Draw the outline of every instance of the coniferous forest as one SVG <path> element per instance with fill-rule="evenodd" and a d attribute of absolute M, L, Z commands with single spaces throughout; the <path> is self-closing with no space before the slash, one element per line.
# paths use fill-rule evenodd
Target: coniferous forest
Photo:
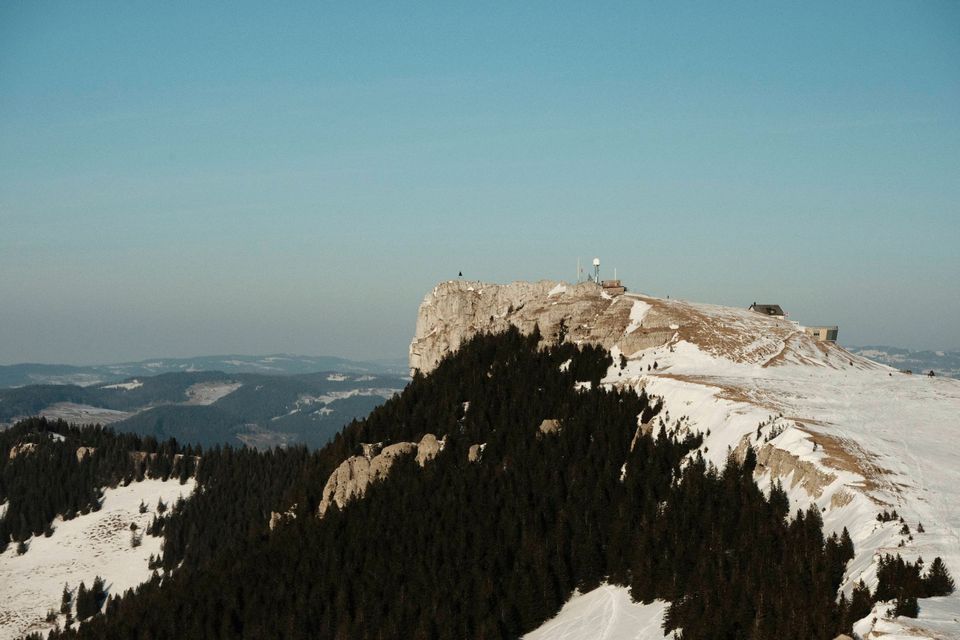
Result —
<path fill-rule="evenodd" d="M 603 349 L 569 345 L 539 348 L 540 335 L 478 335 L 426 377 L 417 373 L 404 392 L 344 429 L 327 447 L 313 453 L 299 447 L 262 452 L 227 447 L 187 453 L 200 456 L 194 471 L 201 488 L 154 523 L 148 533 L 166 538 L 153 580 L 126 594 L 111 594 L 97 614 L 82 625 L 53 633 L 52 638 L 516 638 L 556 614 L 574 590 L 587 591 L 604 581 L 628 586 L 636 601 L 669 600 L 663 631 L 687 638 L 832 638 L 868 612 L 876 594 L 856 589 L 850 601 L 836 596 L 853 547 L 848 534 L 825 536 L 817 509 L 791 513 L 787 496 L 778 485 L 765 495 L 752 480 L 756 460 L 751 449 L 742 462 L 730 456 L 721 471 L 693 452 L 702 441 L 696 434 L 647 429 L 638 434 L 638 422 L 653 424 L 661 408 L 643 393 L 603 389 L 598 383 L 612 362 Z M 371 486 L 364 497 L 316 517 L 322 489 L 331 472 L 365 443 L 417 441 L 427 432 L 446 439 L 441 453 L 421 468 L 410 455 L 394 464 L 388 479 Z M 889 560 L 881 585 L 909 606 L 909 593 L 928 595 L 954 586 L 941 562 L 923 578 L 912 564 Z M 152 446 L 159 452 L 154 473 L 185 473 L 177 443 L 133 442 L 92 427 L 80 430 L 54 425 L 56 432 L 115 438 L 120 451 Z M 95 481 L 82 481 L 87 493 L 49 507 L 80 509 L 95 502 Z M 127 452 L 99 475 L 84 469 L 82 477 L 125 479 Z M 52 518 L 17 507 L 27 520 L 24 531 L 42 529 Z M 271 511 L 292 513 L 271 532 Z M 557 433 L 540 433 L 545 418 L 559 421 Z M 467 460 L 473 444 L 486 444 L 479 461 Z"/>
<path fill-rule="evenodd" d="M 97 426 L 74 427 L 62 421 L 49 421 L 43 418 L 31 418 L 0 433 L 0 504 L 7 502 L 5 517 L 0 518 L 0 552 L 11 542 L 25 541 L 33 535 L 52 534 L 52 521 L 58 514 L 67 519 L 98 509 L 102 487 L 141 480 L 145 477 L 188 479 L 195 473 L 196 459 L 193 448 L 178 446 L 175 441 L 159 442 L 153 438 L 117 433 Z"/>

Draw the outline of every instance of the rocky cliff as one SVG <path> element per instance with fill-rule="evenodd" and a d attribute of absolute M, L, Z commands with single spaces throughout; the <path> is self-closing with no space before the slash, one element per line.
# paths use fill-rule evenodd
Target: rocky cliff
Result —
<path fill-rule="evenodd" d="M 796 509 L 816 505 L 829 532 L 848 528 L 857 550 L 842 587 L 847 596 L 859 578 L 875 587 L 878 556 L 892 550 L 908 558 L 942 556 L 949 566 L 960 566 L 960 511 L 953 507 L 960 471 L 943 442 L 955 437 L 960 406 L 960 384 L 953 380 L 908 376 L 854 354 L 833 343 L 818 342 L 793 323 L 743 309 L 660 298 L 634 293 L 611 295 L 593 283 L 523 282 L 502 285 L 454 280 L 437 285 L 422 301 L 410 350 L 410 369 L 428 372 L 478 332 L 500 332 L 513 325 L 526 334 L 539 327 L 544 342 L 597 343 L 610 351 L 615 360 L 602 383 L 608 386 L 629 386 L 662 399 L 664 408 L 656 423 L 640 425 L 639 430 L 666 429 L 705 435 L 700 454 L 721 468 L 730 454 L 742 457 L 750 447 L 757 455 L 756 479 L 763 488 L 780 481 Z M 910 525 L 923 522 L 925 534 L 905 536 L 899 526 L 878 524 L 877 513 L 894 506 Z M 884 621 L 879 609 L 859 627 L 864 637 L 873 630 L 900 631 L 899 622 Z M 941 637 L 934 622 L 912 621 L 909 628 L 920 637 Z M 960 599 L 954 596 L 948 604 L 949 611 L 960 610 Z"/>
<path fill-rule="evenodd" d="M 329 507 L 335 503 L 340 509 L 355 498 L 362 498 L 369 486 L 373 483 L 387 477 L 391 468 L 399 457 L 415 454 L 417 463 L 422 467 L 441 451 L 444 443 L 428 432 L 418 443 L 410 442 L 401 442 L 382 447 L 378 444 L 364 444 L 362 455 L 353 456 L 341 463 L 328 479 L 323 490 L 321 502 L 317 513 L 322 517 Z"/>
<path fill-rule="evenodd" d="M 450 281 L 439 284 L 426 296 L 420 306 L 414 336 L 409 349 L 410 370 L 431 371 L 442 359 L 479 331 L 498 333 L 513 325 L 528 334 L 538 325 L 545 343 L 553 343 L 561 339 L 572 342 L 597 344 L 628 357 L 649 349 L 683 342 L 695 345 L 705 353 L 738 362 L 771 366 L 793 362 L 825 364 L 834 367 L 875 368 L 874 363 L 852 355 L 830 343 L 818 342 L 788 321 L 765 316 L 743 309 L 657 298 L 633 293 L 612 296 L 592 282 L 573 284 L 547 280 L 538 282 L 517 282 L 503 285 L 464 281 Z"/>

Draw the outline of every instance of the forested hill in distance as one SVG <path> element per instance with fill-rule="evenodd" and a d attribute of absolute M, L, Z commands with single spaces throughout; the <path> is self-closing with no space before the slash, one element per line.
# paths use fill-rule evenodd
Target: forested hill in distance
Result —
<path fill-rule="evenodd" d="M 407 359 L 386 359 L 370 361 L 358 361 L 332 356 L 309 356 L 285 354 L 266 355 L 218 355 L 181 358 L 158 358 L 133 362 L 81 366 L 60 364 L 23 363 L 8 365 L 0 365 L 0 389 L 37 384 L 71 384 L 85 386 L 122 381 L 135 376 L 153 376 L 164 373 L 179 372 L 220 371 L 226 373 L 256 373 L 272 375 L 288 375 L 331 371 L 354 373 L 407 375 Z"/>
<path fill-rule="evenodd" d="M 128 378 L 124 381 L 86 386 L 57 384 L 33 385 L 0 390 L 0 429 L 26 417 L 39 415 L 80 424 L 109 424 L 114 430 L 165 439 L 174 437 L 182 444 L 251 446 L 262 448 L 300 444 L 313 448 L 322 446 L 351 420 L 362 417 L 407 385 L 408 377 L 395 375 L 347 372 L 340 370 L 305 374 L 273 375 L 216 371 L 178 372 Z"/>

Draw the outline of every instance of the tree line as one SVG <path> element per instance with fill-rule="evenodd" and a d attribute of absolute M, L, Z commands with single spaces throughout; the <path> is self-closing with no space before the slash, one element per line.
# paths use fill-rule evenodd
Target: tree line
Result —
<path fill-rule="evenodd" d="M 826 537 L 816 508 L 789 513 L 787 494 L 777 485 L 766 495 L 752 479 L 757 460 L 751 449 L 741 462 L 731 455 L 721 471 L 694 452 L 703 440 L 697 434 L 671 435 L 667 429 L 638 431 L 638 423 L 651 424 L 662 408 L 642 391 L 603 389 L 598 383 L 612 362 L 604 349 L 566 344 L 541 349 L 539 331 L 526 336 L 512 329 L 504 334 L 477 336 L 426 376 L 417 373 L 404 392 L 344 429 L 327 447 L 312 453 L 301 447 L 261 452 L 225 447 L 203 451 L 195 496 L 171 509 L 151 527 L 165 536 L 163 556 L 151 581 L 105 601 L 106 616 L 94 616 L 81 626 L 52 633 L 51 638 L 424 638 L 508 638 L 523 635 L 556 614 L 574 590 L 587 591 L 604 581 L 627 586 L 637 601 L 668 600 L 663 632 L 686 638 L 832 638 L 845 631 L 885 592 L 856 588 L 850 600 L 836 595 L 854 547 L 846 531 Z M 411 456 L 397 461 L 387 480 L 371 485 L 364 498 L 316 517 L 322 489 L 334 467 L 369 442 L 417 441 L 427 432 L 445 439 L 445 448 L 422 469 Z M 903 590 L 914 574 L 897 563 L 880 584 Z M 273 531 L 268 526 L 270 511 L 288 511 L 295 515 Z M 544 419 L 558 420 L 559 432 L 545 435 L 537 429 Z M 479 461 L 467 460 L 470 446 L 486 444 Z"/>
<path fill-rule="evenodd" d="M 179 445 L 173 440 L 160 442 L 153 438 L 119 433 L 96 425 L 72 426 L 61 420 L 50 420 L 41 417 L 27 419 L 0 433 L 0 503 L 6 502 L 6 516 L 0 519 L 0 553 L 12 542 L 19 543 L 19 551 L 27 552 L 26 540 L 35 535 L 52 535 L 55 517 L 60 516 L 69 520 L 77 515 L 99 510 L 103 488 L 141 480 L 147 477 L 167 479 L 173 476 L 184 481 L 195 473 L 197 450 Z"/>

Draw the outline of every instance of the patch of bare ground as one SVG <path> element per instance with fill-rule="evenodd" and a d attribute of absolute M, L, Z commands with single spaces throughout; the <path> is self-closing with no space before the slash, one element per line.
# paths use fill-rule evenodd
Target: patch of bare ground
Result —
<path fill-rule="evenodd" d="M 683 301 L 641 297 L 651 308 L 644 320 L 644 326 L 676 325 L 677 340 L 684 340 L 696 345 L 705 352 L 730 359 L 736 362 L 759 363 L 774 357 L 778 350 L 777 343 L 783 341 L 794 331 L 792 325 L 747 311 L 729 307 L 711 306 L 707 309 L 702 309 Z"/>
<path fill-rule="evenodd" d="M 862 477 L 861 487 L 867 492 L 873 492 L 882 487 L 896 490 L 895 485 L 887 479 L 890 471 L 876 464 L 876 456 L 868 452 L 853 440 L 838 437 L 808 428 L 806 424 L 824 424 L 810 419 L 791 418 L 800 430 L 806 432 L 811 439 L 825 454 L 823 465 L 839 470 L 850 472 Z"/>
<path fill-rule="evenodd" d="M 797 340 L 799 332 L 795 332 L 786 338 L 781 349 L 778 353 L 762 364 L 763 368 L 774 366 L 784 363 L 786 360 L 786 356 L 791 348 L 793 343 Z"/>
<path fill-rule="evenodd" d="M 755 474 L 761 475 L 769 472 L 772 477 L 788 483 L 790 488 L 800 485 L 807 493 L 815 498 L 819 498 L 823 493 L 824 489 L 833 483 L 837 478 L 834 474 L 824 471 L 812 462 L 801 460 L 798 456 L 777 447 L 769 443 L 764 443 L 755 450 L 757 463 Z M 750 434 L 744 434 L 734 452 L 737 459 L 741 461 L 744 459 L 747 449 L 751 447 Z M 839 507 L 848 502 L 851 498 L 844 498 L 839 501 Z"/>

